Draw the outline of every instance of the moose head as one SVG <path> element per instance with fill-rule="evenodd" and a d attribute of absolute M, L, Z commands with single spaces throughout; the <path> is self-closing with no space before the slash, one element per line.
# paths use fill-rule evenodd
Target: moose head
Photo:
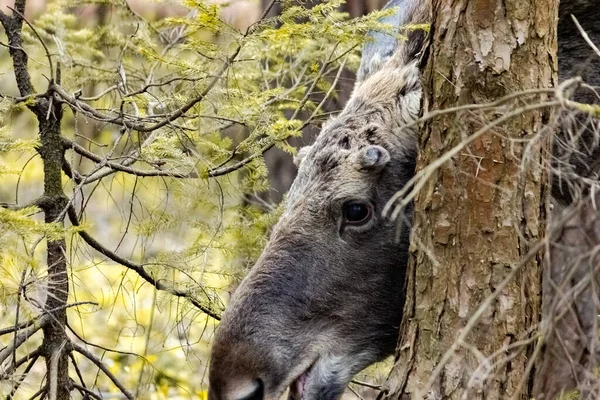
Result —
<path fill-rule="evenodd" d="M 367 366 L 391 354 L 395 347 L 402 313 L 409 230 L 407 222 L 402 225 L 398 241 L 398 224 L 382 216 L 382 210 L 391 197 L 413 176 L 416 159 L 415 132 L 403 128 L 419 115 L 421 90 L 416 55 L 424 38 L 422 34 L 411 34 L 408 41 L 398 41 L 395 37 L 383 35 L 365 46 L 363 60 L 354 92 L 343 111 L 324 127 L 313 145 L 300 151 L 296 160 L 300 170 L 286 198 L 285 211 L 274 229 L 262 255 L 235 292 L 215 334 L 210 367 L 210 400 L 279 399 L 288 387 L 290 399 L 335 399 L 341 395 L 352 376 Z M 388 7 L 402 6 L 390 21 L 396 26 L 416 19 L 417 2 L 393 1 Z M 407 209 L 405 222 L 411 217 Z"/>

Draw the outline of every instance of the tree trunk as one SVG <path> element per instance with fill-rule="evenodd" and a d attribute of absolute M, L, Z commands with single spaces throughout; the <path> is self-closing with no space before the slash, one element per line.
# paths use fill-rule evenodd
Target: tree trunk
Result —
<path fill-rule="evenodd" d="M 66 312 L 69 289 L 65 252 L 66 248 L 64 237 L 57 238 L 53 237 L 47 239 L 47 274 L 46 299 L 43 313 L 49 317 L 42 327 L 44 335 L 42 349 L 47 368 L 45 395 L 52 400 L 70 400 L 70 383 L 68 373 L 68 355 L 71 350 L 66 331 Z M 62 167 L 64 156 L 64 150 L 60 134 L 62 114 L 61 104 L 53 103 L 51 96 L 42 96 L 27 106 L 35 115 L 39 124 L 40 145 L 38 151 L 43 161 L 44 177 L 44 192 L 40 199 L 36 202 L 44 212 L 46 223 L 56 223 L 62 226 L 67 202 L 62 187 Z M 21 34 L 26 4 L 26 0 L 17 0 L 14 5 L 15 11 L 12 17 L 0 11 L 0 20 L 7 36 L 16 82 L 21 96 L 27 96 L 35 93 L 28 70 L 28 56 L 23 47 L 23 42 Z"/>
<path fill-rule="evenodd" d="M 44 339 L 42 347 L 47 369 L 47 392 L 49 399 L 64 400 L 70 399 L 70 393 L 68 369 L 68 355 L 71 350 L 70 343 L 66 334 L 66 326 L 67 320 L 66 311 L 69 289 L 66 258 L 66 246 L 64 237 L 57 239 L 47 239 L 47 259 L 48 269 L 45 309 L 49 316 L 48 323 L 43 326 Z M 44 175 L 44 193 L 40 206 L 44 211 L 46 223 L 59 223 L 62 227 L 67 201 L 62 188 L 62 181 L 61 176 L 64 153 L 60 132 L 60 124 L 62 117 L 61 105 L 53 105 L 52 101 L 42 100 L 36 104 L 36 113 L 39 123 L 41 144 L 39 152 L 43 161 Z"/>
<path fill-rule="evenodd" d="M 549 144 L 536 135 L 550 117 L 548 108 L 532 108 L 509 115 L 514 108 L 495 109 L 487 114 L 471 112 L 446 114 L 426 121 L 419 139 L 420 155 L 417 166 L 417 173 L 474 133 L 476 137 L 432 174 L 416 197 L 404 319 L 394 367 L 387 382 L 387 398 L 472 399 L 529 398 L 535 329 L 540 317 L 541 301 L 541 258 L 535 247 L 543 234 L 548 190 L 543 160 Z M 434 0 L 430 36 L 423 81 L 425 110 L 439 110 L 462 105 L 486 103 L 528 89 L 553 87 L 556 82 L 556 38 L 558 0 Z M 477 132 L 499 117 L 507 120 L 481 132 Z M 509 103 L 519 107 L 532 102 L 530 97 L 523 101 Z"/>

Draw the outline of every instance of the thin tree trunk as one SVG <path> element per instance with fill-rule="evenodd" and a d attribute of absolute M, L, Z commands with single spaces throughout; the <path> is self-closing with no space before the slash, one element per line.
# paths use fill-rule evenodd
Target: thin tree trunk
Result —
<path fill-rule="evenodd" d="M 47 369 L 45 395 L 51 400 L 68 400 L 70 387 L 68 372 L 68 356 L 70 348 L 66 332 L 66 311 L 69 287 L 65 254 L 65 237 L 56 238 L 47 239 L 47 276 L 46 299 L 44 308 L 48 318 L 42 327 L 44 336 L 41 354 L 45 357 Z M 62 112 L 61 106 L 53 103 L 51 96 L 37 98 L 29 107 L 36 117 L 39 125 L 40 144 L 38 151 L 43 161 L 44 177 L 44 193 L 37 202 L 44 212 L 46 223 L 56 223 L 62 226 L 64 217 L 60 217 L 66 205 L 66 198 L 63 191 L 61 173 L 64 156 L 60 127 Z M 27 96 L 35 93 L 28 69 L 28 56 L 23 47 L 23 42 L 21 34 L 26 3 L 26 0 L 16 0 L 15 5 L 15 12 L 12 17 L 0 12 L 0 18 L 9 42 L 9 52 L 12 59 L 16 82 L 21 96 Z"/>
<path fill-rule="evenodd" d="M 48 239 L 47 246 L 47 258 L 48 270 L 45 309 L 50 315 L 49 322 L 43 328 L 44 337 L 43 348 L 48 373 L 47 378 L 47 393 L 51 400 L 66 400 L 70 399 L 69 392 L 68 357 L 70 350 L 69 343 L 66 333 L 66 307 L 68 299 L 69 286 L 65 253 L 66 247 L 64 238 L 52 240 Z M 44 175 L 44 194 L 40 205 L 45 212 L 45 223 L 58 223 L 63 226 L 61 215 L 65 209 L 67 201 L 62 189 L 61 172 L 64 153 L 60 132 L 60 123 L 62 115 L 61 105 L 53 106 L 52 101 L 45 100 L 38 102 L 36 112 L 39 122 L 41 144 L 39 151 L 43 161 Z"/>
<path fill-rule="evenodd" d="M 536 341 L 533 337 L 541 309 L 541 256 L 533 249 L 543 235 L 548 188 L 543 159 L 547 153 L 547 140 L 538 140 L 534 146 L 526 147 L 549 118 L 549 108 L 539 108 L 508 117 L 509 108 L 483 115 L 472 112 L 447 114 L 427 122 L 421 130 L 418 172 L 494 119 L 504 116 L 508 121 L 481 134 L 434 173 L 416 197 L 404 319 L 396 363 L 389 377 L 387 398 L 472 399 L 530 398 L 532 355 Z M 552 87 L 556 82 L 556 38 L 558 0 L 435 0 L 433 4 L 430 40 L 423 79 L 425 109 L 436 110 L 468 104 L 483 104 L 526 89 Z M 518 102 L 513 109 L 527 103 Z"/>

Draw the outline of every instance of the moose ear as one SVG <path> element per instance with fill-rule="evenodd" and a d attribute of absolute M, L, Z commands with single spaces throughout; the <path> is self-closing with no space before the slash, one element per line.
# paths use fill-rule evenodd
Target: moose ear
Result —
<path fill-rule="evenodd" d="M 382 170 L 387 164 L 390 160 L 390 155 L 388 151 L 381 146 L 375 145 L 371 145 L 361 150 L 358 156 L 358 170 L 364 170 L 378 172 Z"/>
<path fill-rule="evenodd" d="M 398 49 L 400 43 L 396 33 L 399 27 L 403 22 L 405 12 L 406 4 L 401 4 L 403 1 L 392 0 L 387 3 L 383 10 L 388 10 L 393 9 L 393 13 L 379 20 L 379 22 L 391 25 L 396 32 L 389 33 L 373 31 L 369 32 L 367 39 L 363 47 L 361 62 L 357 75 L 356 84 L 358 85 L 370 76 L 379 71 L 393 56 Z"/>
<path fill-rule="evenodd" d="M 298 167 L 299 167 L 302 161 L 306 156 L 309 152 L 311 150 L 312 146 L 306 146 L 299 149 L 298 153 L 294 156 L 293 161 L 297 168 Z"/>

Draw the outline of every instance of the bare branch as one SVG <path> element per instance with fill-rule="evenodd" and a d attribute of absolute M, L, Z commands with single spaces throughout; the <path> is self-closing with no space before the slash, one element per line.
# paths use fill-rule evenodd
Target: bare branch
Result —
<path fill-rule="evenodd" d="M 493 128 L 511 119 L 519 116 L 527 112 L 545 108 L 550 108 L 560 105 L 560 101 L 554 100 L 525 106 L 518 108 L 511 112 L 501 116 L 489 124 L 483 127 L 462 141 L 460 143 L 413 176 L 409 182 L 388 201 L 382 212 L 384 216 L 391 214 L 391 219 L 394 220 L 414 198 L 420 191 L 428 180 L 433 174 L 437 170 L 445 163 L 450 160 L 467 146 L 485 133 L 490 131 Z"/>
<path fill-rule="evenodd" d="M 178 178 L 197 178 L 198 176 L 197 172 L 184 173 L 161 170 L 145 170 L 134 168 L 106 160 L 102 157 L 97 155 L 74 142 L 67 139 L 63 139 L 63 144 L 65 148 L 74 150 L 77 153 L 97 163 L 101 163 L 109 168 L 141 177 L 153 177 L 160 176 Z M 82 181 L 86 182 L 85 177 Z"/>
<path fill-rule="evenodd" d="M 44 386 L 35 393 L 28 399 L 30 400 L 34 400 L 39 397 L 43 395 L 44 394 L 46 394 L 47 390 L 46 386 Z"/>
<path fill-rule="evenodd" d="M 22 97 L 29 96 L 35 92 L 28 69 L 28 56 L 23 47 L 23 43 L 21 33 L 23 20 L 20 15 L 14 15 L 11 17 L 0 10 L 0 22 L 4 28 L 8 39 L 9 52 L 13 61 L 13 66 L 16 80 L 19 91 Z M 25 0 L 17 0 L 15 3 L 15 8 L 22 16 L 25 11 Z"/>
<path fill-rule="evenodd" d="M 50 53 L 48 48 L 44 41 L 41 37 L 38 32 L 35 28 L 25 17 L 23 13 L 11 7 L 7 7 L 17 15 L 27 24 L 43 47 L 49 64 L 51 80 L 55 78 L 53 65 Z"/>
<path fill-rule="evenodd" d="M 580 24 L 579 22 L 574 15 L 570 15 L 581 35 L 589 46 L 593 49 L 596 54 L 600 57 L 600 51 L 596 45 L 594 44 Z"/>
<path fill-rule="evenodd" d="M 88 396 L 93 398 L 97 400 L 102 400 L 104 399 L 93 391 L 83 386 L 73 383 L 72 382 L 72 386 L 78 390 L 79 390 L 82 395 L 84 399 Z"/>
<path fill-rule="evenodd" d="M 11 400 L 13 399 L 15 394 L 18 390 L 21 384 L 38 359 L 39 359 L 39 355 L 36 355 L 32 357 L 30 362 L 26 367 L 23 372 L 17 380 L 13 386 L 12 390 L 6 398 L 7 400 Z"/>
<path fill-rule="evenodd" d="M 113 349 L 100 345 L 91 342 L 82 337 L 79 333 L 76 332 L 71 325 L 67 323 L 68 328 L 74 336 L 86 345 L 100 349 L 106 352 L 116 353 L 120 355 L 130 356 L 142 359 L 144 361 L 149 364 L 150 364 L 149 360 L 143 356 L 137 353 Z"/>
<path fill-rule="evenodd" d="M 48 322 L 48 316 L 42 316 L 24 331 L 17 335 L 12 343 L 4 348 L 0 353 L 0 365 L 20 346 L 29 338 L 32 336 Z"/>
<path fill-rule="evenodd" d="M 35 320 L 36 319 L 32 319 L 32 320 L 21 323 L 17 325 L 12 326 L 5 328 L 0 329 L 0 336 L 22 330 L 34 324 Z"/>
<path fill-rule="evenodd" d="M 3 371 L 0 371 L 0 379 L 6 379 L 22 365 L 28 361 L 36 359 L 42 354 L 41 348 L 38 348 L 33 351 L 29 353 L 13 363 L 11 363 L 7 369 Z"/>
<path fill-rule="evenodd" d="M 352 378 L 351 383 L 362 386 L 377 390 L 382 390 L 382 386 L 380 385 L 376 385 L 371 383 L 360 381 Z"/>
<path fill-rule="evenodd" d="M 69 359 L 70 358 L 77 375 L 81 383 L 82 387 L 87 388 L 87 387 L 83 378 L 83 376 L 81 372 L 74 356 L 72 352 L 70 351 L 68 355 L 69 355 Z"/>
<path fill-rule="evenodd" d="M 93 101 L 98 100 L 107 94 L 119 88 L 119 85 L 113 85 L 98 94 L 94 96 L 88 97 L 77 96 L 77 99 L 84 101 Z"/>
<path fill-rule="evenodd" d="M 85 242 L 90 246 L 113 261 L 126 267 L 134 271 L 142 278 L 153 286 L 158 290 L 167 292 L 177 297 L 185 298 L 202 311 L 216 320 L 220 320 L 220 315 L 204 305 L 194 298 L 192 294 L 186 291 L 167 286 L 163 282 L 152 277 L 142 266 L 120 256 L 103 246 L 85 231 L 79 229 L 78 233 Z M 71 223 L 75 226 L 80 226 L 74 206 L 70 205 L 68 208 L 68 213 Z"/>
<path fill-rule="evenodd" d="M 81 354 L 89 360 L 94 364 L 101 370 L 103 371 L 106 376 L 110 379 L 125 396 L 129 400 L 134 400 L 134 397 L 132 393 L 128 391 L 125 387 L 103 363 L 97 357 L 82 346 L 76 343 L 72 343 L 72 348 L 76 351 Z"/>

